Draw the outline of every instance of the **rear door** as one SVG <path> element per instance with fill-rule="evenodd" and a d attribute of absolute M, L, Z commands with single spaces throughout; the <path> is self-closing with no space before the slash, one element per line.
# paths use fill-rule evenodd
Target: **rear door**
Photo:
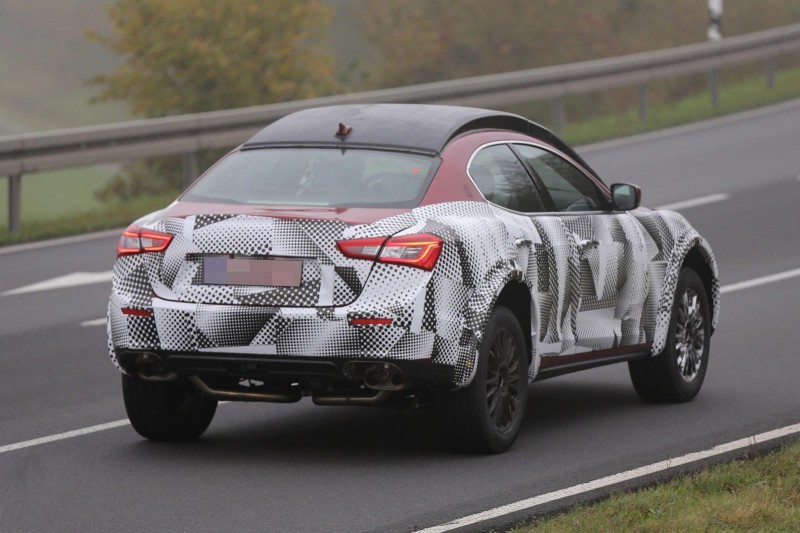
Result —
<path fill-rule="evenodd" d="M 549 261 L 568 270 L 560 277 L 578 290 L 571 290 L 567 308 L 561 311 L 561 346 L 542 347 L 551 355 L 567 355 L 585 352 L 606 352 L 612 349 L 645 343 L 644 330 L 641 323 L 648 288 L 645 238 L 642 228 L 628 213 L 612 211 L 607 197 L 592 178 L 563 157 L 543 147 L 516 142 L 512 147 L 532 172 L 553 213 L 537 218 L 550 240 L 549 244 L 554 257 Z"/>

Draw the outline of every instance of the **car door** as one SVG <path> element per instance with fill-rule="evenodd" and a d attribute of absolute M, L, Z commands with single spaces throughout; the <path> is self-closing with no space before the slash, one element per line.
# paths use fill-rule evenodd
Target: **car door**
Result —
<path fill-rule="evenodd" d="M 534 290 L 534 320 L 537 326 L 532 332 L 534 344 L 541 355 L 559 355 L 575 346 L 574 324 L 580 298 L 580 281 L 577 256 L 570 253 L 571 233 L 558 216 L 544 214 L 552 209 L 530 172 L 507 143 L 494 143 L 480 148 L 471 159 L 467 170 L 486 200 L 498 207 L 495 214 L 504 224 L 508 232 L 508 239 L 515 243 L 518 268 L 525 273 Z"/>
<path fill-rule="evenodd" d="M 542 333 L 556 329 L 560 332 L 560 339 L 553 335 L 544 339 L 541 347 L 543 356 L 567 355 L 592 352 L 600 356 L 618 348 L 638 346 L 646 341 L 641 321 L 648 287 L 646 245 L 642 228 L 627 212 L 613 212 L 609 199 L 594 180 L 564 157 L 544 147 L 531 144 L 515 143 L 513 149 L 528 167 L 553 213 L 535 217 L 545 244 L 542 253 L 549 265 L 555 266 L 556 273 L 548 273 L 551 280 L 566 287 L 561 295 L 549 289 L 549 298 L 565 300 L 551 320 L 561 322 L 542 329 Z M 537 261 L 544 263 L 544 257 L 537 257 Z"/>

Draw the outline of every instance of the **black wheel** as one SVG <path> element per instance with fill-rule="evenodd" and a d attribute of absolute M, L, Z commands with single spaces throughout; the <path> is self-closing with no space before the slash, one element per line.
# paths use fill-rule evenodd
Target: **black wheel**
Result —
<path fill-rule="evenodd" d="M 189 380 L 180 378 L 173 381 L 161 382 L 152 382 L 143 380 L 137 377 L 122 374 L 122 385 L 125 407 L 132 426 L 140 435 L 151 440 L 166 441 L 183 441 L 197 438 L 207 429 L 215 413 L 217 400 L 204 396 Z"/>
<path fill-rule="evenodd" d="M 693 399 L 699 392 L 704 380 L 708 364 L 711 332 L 710 309 L 704 285 L 697 273 L 690 268 L 683 268 L 679 275 L 667 337 L 667 343 L 662 353 L 654 358 L 629 362 L 629 369 L 634 388 L 641 397 L 649 401 L 674 402 L 684 402 Z"/>
<path fill-rule="evenodd" d="M 507 450 L 515 441 L 523 419 L 528 393 L 528 358 L 527 345 L 520 326 L 514 314 L 506 308 L 498 307 L 493 312 L 479 351 L 476 373 L 472 382 L 463 389 L 442 395 L 436 400 L 443 424 L 447 443 L 450 448 L 459 451 L 485 453 L 499 453 Z"/>

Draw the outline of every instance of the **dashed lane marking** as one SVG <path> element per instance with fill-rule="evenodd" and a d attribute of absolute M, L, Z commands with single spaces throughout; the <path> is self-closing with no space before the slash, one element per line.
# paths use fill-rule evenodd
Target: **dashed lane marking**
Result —
<path fill-rule="evenodd" d="M 87 320 L 80 323 L 81 327 L 88 327 L 105 326 L 106 324 L 107 319 L 104 317 L 96 319 L 88 320 Z"/>
<path fill-rule="evenodd" d="M 692 199 L 659 206 L 658 209 L 680 210 L 723 201 L 730 199 L 730 194 L 726 193 L 720 193 Z"/>
<path fill-rule="evenodd" d="M 50 290 L 101 283 L 107 283 L 111 282 L 113 275 L 113 271 L 106 271 L 104 272 L 76 272 L 21 287 L 11 290 L 3 292 L 0 296 L 6 296 Z"/>
<path fill-rule="evenodd" d="M 103 431 L 127 425 L 129 424 L 129 420 L 125 419 L 66 432 L 30 440 L 3 446 L 0 446 L 0 454 L 12 451 L 66 439 Z M 721 287 L 720 292 L 727 293 L 741 290 L 794 277 L 800 276 L 800 268 L 792 270 L 728 285 Z M 105 322 L 105 318 L 98 319 L 82 322 L 81 325 L 100 325 Z M 423 530 L 429 533 L 433 533 L 433 531 L 449 531 L 449 529 L 436 530 L 435 528 L 430 530 Z M 522 509 L 536 505 L 540 505 L 540 502 L 532 505 L 522 507 Z M 800 424 L 788 427 L 795 427 L 800 428 Z M 560 496 L 554 499 L 562 498 L 567 496 Z M 536 498 L 542 498 L 548 495 L 544 495 Z M 505 513 L 516 512 L 512 510 Z M 595 489 L 586 489 L 590 491 Z M 554 500 L 545 500 L 549 502 Z M 504 513 L 502 513 L 496 516 L 500 516 Z M 591 484 L 599 481 L 596 480 Z"/>

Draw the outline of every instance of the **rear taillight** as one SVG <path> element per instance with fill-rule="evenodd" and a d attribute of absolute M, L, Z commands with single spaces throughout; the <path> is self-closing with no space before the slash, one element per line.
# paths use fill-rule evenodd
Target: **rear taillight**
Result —
<path fill-rule="evenodd" d="M 351 258 L 366 259 L 375 259 L 384 243 L 387 241 L 387 237 L 377 237 L 375 238 L 366 238 L 343 240 L 337 241 L 337 245 L 340 251 L 346 256 Z"/>
<path fill-rule="evenodd" d="M 118 242 L 117 251 L 117 256 L 136 254 L 146 252 L 162 252 L 167 248 L 174 236 L 167 234 L 147 229 L 140 229 L 138 226 L 131 224 L 123 233 Z"/>
<path fill-rule="evenodd" d="M 385 263 L 398 264 L 429 270 L 433 269 L 441 252 L 443 241 L 440 237 L 430 234 L 415 234 L 388 238 L 384 237 L 354 239 L 337 241 L 337 245 L 342 253 L 347 257 L 374 260 Z"/>

